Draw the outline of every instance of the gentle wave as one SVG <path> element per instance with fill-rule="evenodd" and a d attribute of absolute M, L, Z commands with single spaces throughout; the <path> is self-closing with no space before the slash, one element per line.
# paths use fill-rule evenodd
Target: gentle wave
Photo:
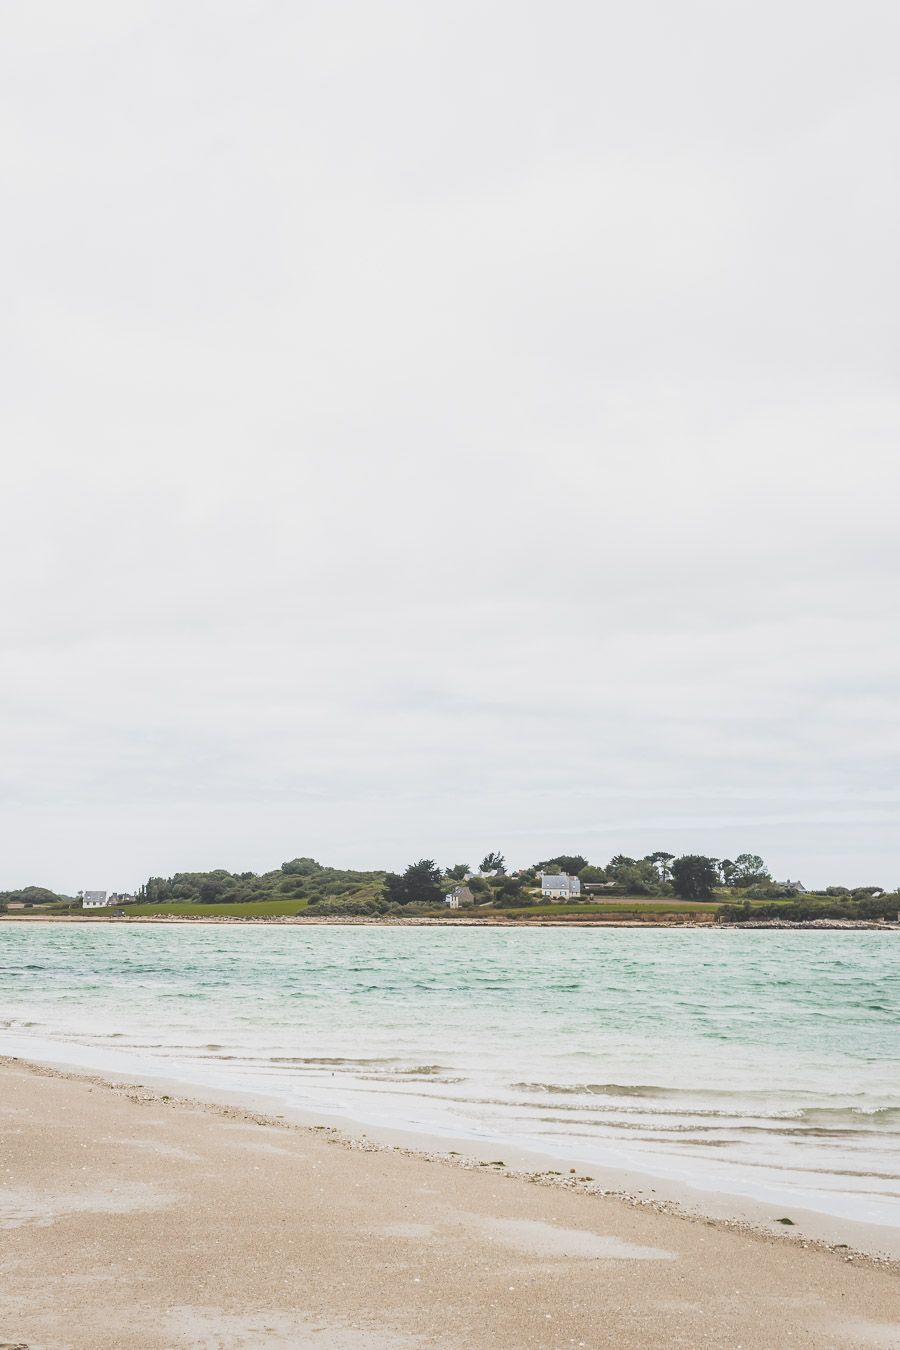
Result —
<path fill-rule="evenodd" d="M 900 947 L 892 934 L 692 932 L 334 928 L 151 927 L 0 925 L 0 988 L 4 1010 L 0 1046 L 101 1069 L 173 1076 L 198 1086 L 235 1088 L 302 1109 L 424 1132 L 538 1149 L 561 1162 L 629 1169 L 736 1194 L 762 1196 L 880 1222 L 900 1222 L 900 1185 L 893 1173 L 900 1123 Z"/>

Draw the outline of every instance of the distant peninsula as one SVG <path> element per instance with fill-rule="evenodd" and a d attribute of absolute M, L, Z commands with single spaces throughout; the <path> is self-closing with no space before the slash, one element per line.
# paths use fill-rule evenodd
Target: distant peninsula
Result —
<path fill-rule="evenodd" d="M 808 889 L 799 881 L 775 881 L 761 856 L 745 852 L 732 860 L 657 851 L 637 860 L 617 853 L 606 864 L 592 864 L 582 855 L 561 855 L 510 871 L 501 852 L 487 853 L 476 868 L 464 862 L 441 867 L 429 858 L 412 862 L 400 873 L 343 869 L 325 865 L 309 857 L 296 857 L 267 872 L 232 872 L 222 868 L 149 877 L 135 892 L 88 890 L 69 896 L 36 885 L 0 892 L 0 914 L 10 917 L 153 919 L 158 918 L 374 922 L 593 923 L 804 925 L 900 922 L 900 892 L 873 885 Z"/>

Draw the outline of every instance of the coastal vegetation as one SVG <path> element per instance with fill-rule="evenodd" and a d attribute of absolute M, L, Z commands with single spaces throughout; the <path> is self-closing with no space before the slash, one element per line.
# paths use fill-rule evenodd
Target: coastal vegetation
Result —
<path fill-rule="evenodd" d="M 307 909 L 309 903 L 304 900 L 259 900 L 218 904 L 193 903 L 188 901 L 172 901 L 162 904 L 138 902 L 124 906 L 124 912 L 131 916 L 140 917 L 164 914 L 176 917 L 232 917 L 255 918 L 288 918 L 296 916 Z"/>
<path fill-rule="evenodd" d="M 693 900 L 709 900 L 713 898 L 714 890 L 718 880 L 714 860 L 700 855 L 686 855 L 671 862 L 673 893 L 684 899 Z"/>
<path fill-rule="evenodd" d="M 730 922 L 894 919 L 900 910 L 900 894 L 870 884 L 853 889 L 836 884 L 811 893 L 799 881 L 776 881 L 760 855 L 748 852 L 723 861 L 704 855 L 656 851 L 640 858 L 615 853 L 605 865 L 590 862 L 583 854 L 559 855 L 510 872 L 503 854 L 497 849 L 487 852 L 476 870 L 463 861 L 441 868 L 434 859 L 420 858 L 398 873 L 335 868 L 301 855 L 267 872 L 231 872 L 224 868 L 149 877 L 131 902 L 115 900 L 115 911 L 130 916 L 285 918 L 300 916 L 390 917 L 395 915 L 460 917 L 471 912 L 515 919 L 599 917 L 659 920 L 667 915 Z M 63 913 L 82 909 L 80 900 L 36 885 L 0 893 L 0 910 Z M 550 873 L 578 877 L 579 893 L 549 902 L 541 891 L 541 876 Z M 456 887 L 467 892 L 464 908 L 450 910 L 445 902 Z"/>
<path fill-rule="evenodd" d="M 338 900 L 351 900 L 361 903 L 380 900 L 383 894 L 385 873 L 378 871 L 359 871 L 323 866 L 312 858 L 298 857 L 282 863 L 279 868 L 259 874 L 250 871 L 232 873 L 222 868 L 207 872 L 181 872 L 168 878 L 150 877 L 139 889 L 136 899 L 139 904 L 156 906 L 179 902 L 205 906 L 283 902 L 296 902 L 298 908 L 311 904 L 327 905 Z"/>
<path fill-rule="evenodd" d="M 732 923 L 754 921 L 779 920 L 785 922 L 805 922 L 826 919 L 870 921 L 884 919 L 896 919 L 900 910 L 900 894 L 895 892 L 872 896 L 855 896 L 850 893 L 844 901 L 806 894 L 803 899 L 768 903 L 746 899 L 740 904 L 725 904 L 718 909 L 722 921 Z"/>
<path fill-rule="evenodd" d="M 0 892 L 0 911 L 11 906 L 26 905 L 32 907 L 36 905 L 63 905 L 76 903 L 75 898 L 63 895 L 44 887 L 32 885 L 22 888 Z"/>

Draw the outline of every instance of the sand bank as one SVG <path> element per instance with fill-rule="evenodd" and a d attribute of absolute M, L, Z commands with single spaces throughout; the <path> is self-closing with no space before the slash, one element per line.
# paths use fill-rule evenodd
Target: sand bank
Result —
<path fill-rule="evenodd" d="M 654 931 L 662 928 L 683 929 L 807 931 L 900 931 L 900 923 L 881 920 L 814 920 L 803 922 L 775 920 L 738 923 L 717 923 L 714 915 L 681 916 L 676 914 L 648 915 L 631 919 L 618 917 L 567 915 L 512 918 L 495 914 L 489 916 L 467 915 L 449 917 L 383 915 L 379 916 L 349 915 L 316 916 L 304 913 L 289 916 L 215 915 L 130 915 L 96 914 L 46 915 L 17 913 L 0 915 L 0 921 L 18 924 L 49 923 L 70 924 L 74 923 L 131 925 L 174 924 L 310 926 L 453 927 L 503 927 L 515 930 L 541 928 L 621 928 Z"/>
<path fill-rule="evenodd" d="M 234 1108 L 178 1102 L 142 1085 L 110 1086 L 9 1061 L 0 1066 L 0 1272 L 0 1341 L 40 1349 L 104 1350 L 108 1347 L 324 1347 L 328 1350 L 372 1350 L 376 1347 L 601 1347 L 805 1347 L 900 1346 L 900 1282 L 896 1270 L 840 1252 L 723 1228 L 507 1175 L 498 1167 L 448 1167 L 399 1152 L 348 1148 L 326 1131 L 297 1127 Z"/>

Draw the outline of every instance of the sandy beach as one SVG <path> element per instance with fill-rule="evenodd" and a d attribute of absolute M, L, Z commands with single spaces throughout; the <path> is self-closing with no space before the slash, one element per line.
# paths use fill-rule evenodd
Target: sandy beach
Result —
<path fill-rule="evenodd" d="M 454 1167 L 396 1151 L 351 1148 L 336 1135 L 220 1105 L 180 1101 L 142 1084 L 114 1085 L 8 1060 L 0 1065 L 2 1284 L 0 1291 L 0 1343 L 40 1350 L 105 1350 L 109 1347 L 325 1347 L 334 1350 L 370 1350 L 374 1347 L 715 1347 L 730 1348 L 900 1346 L 900 1278 L 895 1268 L 843 1251 L 827 1251 L 801 1240 L 739 1231 L 507 1175 L 502 1167 Z"/>

